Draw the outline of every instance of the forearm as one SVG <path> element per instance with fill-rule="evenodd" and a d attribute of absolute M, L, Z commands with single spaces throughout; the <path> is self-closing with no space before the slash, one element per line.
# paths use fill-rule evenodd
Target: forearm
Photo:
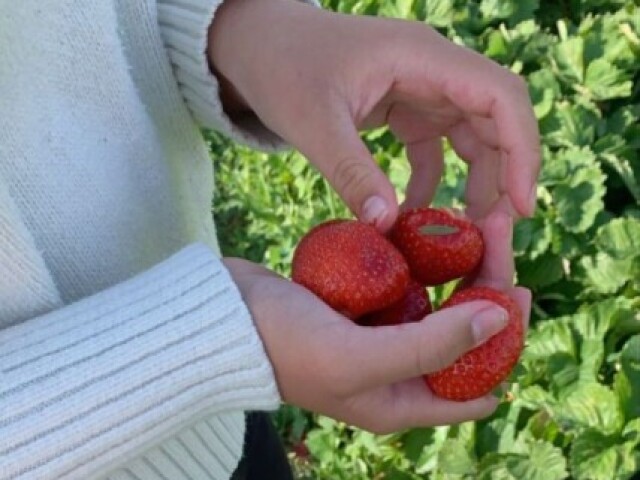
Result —
<path fill-rule="evenodd" d="M 94 471 L 118 454 L 131 455 L 151 442 L 160 440 L 204 413 L 212 414 L 224 409 L 273 408 L 280 402 L 271 368 L 249 314 L 234 284 L 220 261 L 203 245 L 193 245 L 137 277 L 81 301 L 0 332 L 1 385 L 0 394 L 0 456 L 8 460 L 0 473 L 0 479 L 28 473 L 36 477 L 40 471 L 57 477 L 82 476 L 79 472 Z"/>

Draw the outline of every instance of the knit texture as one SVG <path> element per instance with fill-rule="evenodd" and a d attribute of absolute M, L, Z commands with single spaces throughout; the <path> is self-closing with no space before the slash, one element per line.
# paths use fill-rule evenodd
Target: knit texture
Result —
<path fill-rule="evenodd" d="M 262 125 L 234 125 L 225 116 L 218 99 L 216 78 L 209 73 L 205 54 L 207 30 L 221 0 L 190 0 L 78 2 L 74 0 L 0 0 L 0 189 L 0 479 L 228 479 L 241 457 L 244 433 L 244 410 L 275 409 L 280 402 L 273 372 L 246 305 L 221 260 L 210 210 L 213 176 L 210 158 L 197 121 L 251 145 L 269 149 L 279 144 L 277 137 Z"/>
<path fill-rule="evenodd" d="M 4 410 L 1 422 L 0 455 L 11 459 L 1 473 L 9 478 L 21 475 L 36 478 L 88 478 L 97 464 L 110 465 L 165 439 L 182 446 L 181 436 L 197 436 L 186 444 L 198 445 L 197 430 L 208 431 L 206 418 L 217 411 L 273 407 L 277 394 L 268 363 L 260 353 L 261 344 L 253 329 L 249 315 L 228 275 L 206 246 L 194 244 L 142 274 L 88 298 L 3 331 L 0 358 L 2 381 L 0 400 Z M 206 455 L 197 455 L 189 462 L 178 461 L 187 457 L 177 454 L 177 463 L 188 472 L 197 467 L 212 472 L 224 466 L 228 475 L 236 465 L 224 460 L 223 451 L 216 467 Z M 228 446 L 237 460 L 243 440 L 236 434 L 231 436 Z M 205 453 L 214 446 L 205 442 L 199 448 Z M 213 478 L 208 474 L 198 472 L 191 478 Z"/>

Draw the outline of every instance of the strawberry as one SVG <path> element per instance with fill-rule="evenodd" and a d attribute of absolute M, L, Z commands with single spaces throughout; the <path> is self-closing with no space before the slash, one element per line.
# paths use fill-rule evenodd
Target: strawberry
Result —
<path fill-rule="evenodd" d="M 404 295 L 400 300 L 387 308 L 370 313 L 358 319 L 358 323 L 364 326 L 372 326 L 395 325 L 422 320 L 425 316 L 432 312 L 432 307 L 428 293 L 422 284 L 414 280 L 410 280 Z"/>
<path fill-rule="evenodd" d="M 508 323 L 506 327 L 483 344 L 465 353 L 450 366 L 438 372 L 424 375 L 425 382 L 436 395 L 451 400 L 464 401 L 484 396 L 506 379 L 517 362 L 523 348 L 524 341 L 523 334 L 522 314 L 517 304 L 504 293 L 490 288 L 482 287 L 472 287 L 459 291 L 452 296 L 440 308 L 446 308 L 466 302 L 477 300 L 488 300 L 497 304 L 505 309 L 508 314 Z"/>
<path fill-rule="evenodd" d="M 475 225 L 468 221 L 457 217 L 445 210 L 429 208 L 416 208 L 400 214 L 390 233 L 390 238 L 406 259 L 410 267 L 412 277 L 428 286 L 439 285 L 470 274 L 480 263 L 484 249 L 484 245 L 481 232 Z"/>
<path fill-rule="evenodd" d="M 377 231 L 373 226 L 354 220 L 333 220 L 321 224 L 310 230 L 300 241 L 294 253 L 292 264 L 292 279 L 312 291 L 330 306 L 351 319 L 355 319 L 369 312 L 385 308 L 401 299 L 409 281 L 409 268 L 404 258 L 388 239 Z"/>

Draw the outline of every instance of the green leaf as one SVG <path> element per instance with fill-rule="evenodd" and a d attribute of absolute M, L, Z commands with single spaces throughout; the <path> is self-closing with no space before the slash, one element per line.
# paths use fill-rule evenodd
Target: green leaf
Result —
<path fill-rule="evenodd" d="M 632 442 L 636 444 L 640 444 L 640 418 L 635 418 L 627 423 L 623 430 L 622 435 L 625 441 Z"/>
<path fill-rule="evenodd" d="M 444 27 L 449 26 L 452 22 L 454 14 L 454 0 L 425 0 L 426 19 L 425 19 L 426 23 L 435 27 Z"/>
<path fill-rule="evenodd" d="M 532 441 L 528 443 L 528 454 L 501 454 L 491 453 L 483 457 L 479 466 L 478 480 L 561 480 L 567 478 L 567 465 L 561 450 L 549 443 L 542 441 Z"/>
<path fill-rule="evenodd" d="M 637 255 L 640 255 L 640 219 L 632 218 L 616 218 L 599 228 L 596 238 L 596 244 L 600 250 L 615 258 L 624 258 Z"/>
<path fill-rule="evenodd" d="M 438 467 L 443 473 L 462 475 L 474 473 L 476 469 L 475 460 L 469 452 L 463 440 L 455 438 L 450 438 L 445 441 L 440 450 L 438 457 Z"/>
<path fill-rule="evenodd" d="M 566 353 L 577 359 L 577 355 L 573 333 L 570 326 L 573 317 L 560 317 L 542 322 L 536 325 L 534 329 L 529 332 L 527 344 L 523 358 L 538 358 L 546 360 L 551 355 L 555 353 Z"/>
<path fill-rule="evenodd" d="M 526 388 L 520 391 L 517 398 L 517 402 L 521 403 L 526 408 L 534 410 L 541 408 L 552 410 L 556 402 L 554 398 L 549 391 L 545 390 L 541 386 L 536 384 Z"/>
<path fill-rule="evenodd" d="M 507 468 L 507 460 L 516 456 L 512 454 L 501 454 L 491 453 L 484 456 L 481 461 L 477 478 L 477 480 L 522 480 L 519 478 L 514 476 Z"/>
<path fill-rule="evenodd" d="M 332 462 L 338 453 L 337 450 L 340 438 L 335 433 L 327 430 L 316 429 L 309 432 L 305 443 L 311 454 L 321 462 Z"/>
<path fill-rule="evenodd" d="M 593 382 L 597 381 L 599 372 L 602 364 L 604 360 L 605 352 L 603 339 L 597 339 L 589 338 L 583 340 L 580 349 L 580 357 L 579 380 L 582 381 Z"/>
<path fill-rule="evenodd" d="M 640 118 L 640 105 L 636 104 L 637 105 L 624 105 L 617 109 L 606 118 L 606 128 L 608 132 L 618 134 L 624 136 L 632 127 L 636 126 Z"/>
<path fill-rule="evenodd" d="M 535 114 L 538 119 L 543 118 L 551 112 L 555 101 L 561 94 L 560 87 L 555 77 L 550 71 L 545 69 L 534 72 L 528 76 L 528 82 L 529 91 Z"/>
<path fill-rule="evenodd" d="M 552 56 L 557 74 L 563 81 L 571 85 L 577 83 L 582 83 L 584 79 L 584 40 L 580 37 L 572 37 L 558 43 L 552 51 Z"/>
<path fill-rule="evenodd" d="M 562 450 L 549 443 L 541 441 L 531 442 L 528 456 L 511 456 L 506 459 L 506 468 L 516 479 L 539 480 L 560 480 L 568 477 L 566 461 L 562 453 Z"/>
<path fill-rule="evenodd" d="M 547 367 L 547 374 L 550 379 L 553 393 L 561 398 L 571 391 L 570 386 L 577 382 L 580 377 L 580 367 L 575 358 L 565 353 L 554 353 L 548 358 Z"/>
<path fill-rule="evenodd" d="M 628 420 L 640 418 L 640 335 L 635 335 L 628 340 L 622 348 L 619 362 L 620 370 L 616 375 L 614 385 L 615 389 L 618 394 L 625 416 Z"/>
<path fill-rule="evenodd" d="M 636 170 L 629 160 L 623 157 L 611 154 L 602 154 L 601 157 L 607 165 L 609 165 L 620 177 L 629 191 L 635 199 L 636 203 L 640 204 L 640 173 L 639 175 L 640 170 Z"/>
<path fill-rule="evenodd" d="M 577 103 L 556 102 L 551 113 L 540 120 L 540 129 L 543 136 L 543 142 L 548 145 L 556 147 L 586 147 L 591 145 L 595 139 L 596 130 L 599 120 L 598 115 L 593 106 L 589 106 Z"/>
<path fill-rule="evenodd" d="M 579 263 L 580 268 L 582 272 L 582 282 L 589 290 L 603 294 L 611 294 L 617 292 L 626 283 L 632 278 L 633 268 L 633 264 L 625 259 L 616 259 L 602 252 L 598 252 L 595 256 L 582 258 Z"/>
<path fill-rule="evenodd" d="M 546 441 L 550 443 L 555 443 L 561 433 L 560 431 L 560 427 L 553 417 L 545 410 L 541 410 L 537 412 L 529 419 L 526 430 L 529 431 L 534 439 Z"/>
<path fill-rule="evenodd" d="M 575 438 L 570 451 L 569 460 L 571 472 L 573 476 L 576 480 L 612 480 L 612 472 L 618 472 L 618 453 L 616 447 L 616 437 L 606 435 L 597 430 L 589 429 L 583 432 Z"/>
<path fill-rule="evenodd" d="M 600 303 L 581 308 L 580 312 L 571 317 L 571 322 L 572 326 L 579 335 L 581 340 L 592 340 L 602 342 L 612 326 L 618 306 L 615 299 L 608 299 Z"/>
<path fill-rule="evenodd" d="M 584 84 L 588 92 L 593 99 L 599 101 L 608 100 L 614 98 L 621 98 L 630 96 L 633 85 L 626 72 L 616 67 L 606 60 L 602 58 L 598 58 L 589 64 L 586 71 L 585 80 Z"/>
<path fill-rule="evenodd" d="M 597 216 L 604 207 L 603 198 L 606 190 L 604 184 L 605 176 L 597 165 L 593 165 L 581 169 L 573 174 L 566 183 L 560 184 L 555 188 L 554 193 L 560 223 L 568 230 L 572 232 L 583 232 L 592 226 Z"/>
<path fill-rule="evenodd" d="M 494 30 L 488 35 L 487 42 L 484 54 L 494 59 L 503 59 L 507 56 L 509 49 L 507 42 L 503 34 L 500 30 Z M 549 110 L 551 107 L 549 105 Z"/>
<path fill-rule="evenodd" d="M 420 474 L 434 471 L 438 464 L 438 458 L 440 449 L 447 439 L 450 427 L 448 426 L 432 428 L 432 439 L 429 444 L 425 445 L 415 463 L 415 469 L 416 473 Z"/>
<path fill-rule="evenodd" d="M 414 463 L 417 462 L 426 446 L 430 444 L 433 440 L 434 430 L 430 428 L 417 428 L 408 431 L 407 433 L 402 436 L 401 440 L 402 448 L 407 458 Z"/>
<path fill-rule="evenodd" d="M 589 147 L 578 147 L 573 145 L 568 148 L 564 148 L 557 151 L 551 152 L 549 148 L 543 148 L 543 153 L 544 159 L 540 175 L 539 182 L 541 185 L 550 186 L 566 183 L 568 179 L 583 168 L 593 167 L 597 162 L 596 157 Z"/>
<path fill-rule="evenodd" d="M 625 10 L 621 10 L 617 15 L 605 15 L 597 18 L 589 17 L 585 18 L 580 29 L 584 31 L 585 47 L 585 58 L 589 61 L 596 59 L 603 59 L 619 67 L 629 68 L 637 61 L 633 51 L 634 43 L 637 37 L 629 26 L 625 21 L 629 18 L 622 14 Z M 587 25 L 591 19 L 591 25 Z"/>
<path fill-rule="evenodd" d="M 516 224 L 514 230 L 514 252 L 517 254 L 524 254 L 526 250 L 531 259 L 534 260 L 541 255 L 546 252 L 551 244 L 553 233 L 552 226 L 544 217 L 536 216 L 537 217 L 520 220 Z"/>
<path fill-rule="evenodd" d="M 514 12 L 515 6 L 513 1 L 505 0 L 481 0 L 480 5 L 480 11 L 484 18 L 489 19 L 505 19 L 511 16 Z"/>
<path fill-rule="evenodd" d="M 552 231 L 551 252 L 563 258 L 563 268 L 565 271 L 566 275 L 571 275 L 571 265 L 569 261 L 581 256 L 584 255 L 585 245 L 584 237 L 578 233 L 572 233 L 568 231 L 559 223 L 549 225 Z"/>
<path fill-rule="evenodd" d="M 579 383 L 575 389 L 561 402 L 557 404 L 555 411 L 561 421 L 566 422 L 575 427 L 593 428 L 606 433 L 614 433 L 619 432 L 624 422 L 623 417 L 616 394 L 610 389 L 600 384 L 594 383 Z"/>
<path fill-rule="evenodd" d="M 552 254 L 548 254 L 538 258 L 534 262 L 522 257 L 518 258 L 516 262 L 519 282 L 523 285 L 534 288 L 550 285 L 560 280 L 563 276 L 563 265 L 561 257 Z"/>
<path fill-rule="evenodd" d="M 532 18 L 533 14 L 539 7 L 539 0 L 481 0 L 479 9 L 486 23 L 495 22 L 498 20 L 504 20 L 510 25 L 514 25 L 528 19 Z"/>

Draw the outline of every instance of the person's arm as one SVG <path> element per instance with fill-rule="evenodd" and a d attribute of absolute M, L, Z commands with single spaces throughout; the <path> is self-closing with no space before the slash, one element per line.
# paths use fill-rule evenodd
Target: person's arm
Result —
<path fill-rule="evenodd" d="M 208 51 L 210 31 L 220 9 L 225 8 L 226 4 L 237 0 L 157 0 L 158 20 L 162 37 L 168 53 L 179 88 L 196 122 L 201 126 L 221 132 L 238 142 L 263 150 L 281 149 L 286 146 L 284 140 L 265 125 L 240 97 L 235 89 L 215 68 L 211 63 Z M 249 47 L 259 51 L 265 48 L 259 41 Z M 318 0 L 296 0 L 318 6 Z"/>
<path fill-rule="evenodd" d="M 221 411 L 251 409 L 275 409 L 280 400 L 272 369 L 250 315 L 224 264 L 204 245 L 194 244 L 130 280 L 75 303 L 0 331 L 0 455 L 3 459 L 0 478 L 87 478 L 115 460 L 129 459 L 187 425 L 197 417 Z"/>

